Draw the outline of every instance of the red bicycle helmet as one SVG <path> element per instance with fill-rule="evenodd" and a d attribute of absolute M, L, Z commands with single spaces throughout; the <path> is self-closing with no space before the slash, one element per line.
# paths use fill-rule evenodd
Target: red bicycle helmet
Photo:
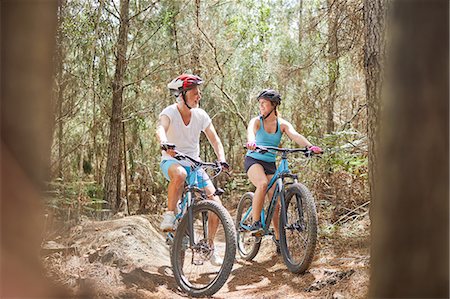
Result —
<path fill-rule="evenodd" d="M 199 85 L 203 83 L 203 79 L 198 76 L 194 75 L 186 74 L 182 74 L 171 81 L 167 86 L 170 90 L 171 94 L 177 97 L 178 96 L 182 93 Z"/>

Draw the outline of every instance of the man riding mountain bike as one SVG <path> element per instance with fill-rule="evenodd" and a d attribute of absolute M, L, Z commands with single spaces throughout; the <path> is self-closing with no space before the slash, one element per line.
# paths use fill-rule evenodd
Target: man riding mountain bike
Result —
<path fill-rule="evenodd" d="M 213 125 L 210 117 L 203 109 L 199 108 L 199 104 L 202 97 L 199 87 L 204 81 L 198 76 L 187 74 L 182 74 L 171 81 L 168 85 L 171 94 L 175 96 L 177 102 L 163 109 L 159 116 L 159 123 L 156 130 L 156 133 L 162 148 L 162 153 L 160 167 L 166 179 L 169 180 L 168 191 L 168 206 L 166 211 L 163 215 L 163 220 L 160 225 L 161 230 L 169 232 L 174 230 L 176 205 L 182 194 L 186 178 L 190 172 L 190 164 L 185 161 L 181 161 L 174 158 L 176 154 L 172 146 L 173 144 L 177 151 L 181 152 L 197 160 L 200 160 L 200 149 L 199 142 L 201 132 L 204 132 L 215 151 L 218 161 L 222 163 L 225 168 L 228 168 L 225 157 L 223 145 Z M 202 170 L 198 176 L 199 187 L 204 189 L 206 195 L 215 201 L 221 203 L 219 197 L 213 194 L 217 191 L 205 171 Z M 218 223 L 218 218 L 214 216 L 209 218 L 208 222 L 209 230 L 208 240 L 213 248 L 215 234 L 216 234 Z M 218 266 L 223 263 L 222 259 L 216 254 L 212 254 L 210 261 L 212 265 Z"/>

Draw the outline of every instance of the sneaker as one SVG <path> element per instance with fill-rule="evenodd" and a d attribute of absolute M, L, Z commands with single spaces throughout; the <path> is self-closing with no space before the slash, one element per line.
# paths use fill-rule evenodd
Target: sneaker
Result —
<path fill-rule="evenodd" d="M 223 259 L 214 251 L 210 258 L 210 263 L 214 266 L 222 266 L 223 262 Z"/>
<path fill-rule="evenodd" d="M 264 233 L 264 231 L 262 227 L 261 221 L 257 220 L 259 221 L 254 222 L 252 226 L 250 227 L 250 231 L 252 236 L 261 237 Z"/>
<path fill-rule="evenodd" d="M 173 211 L 168 211 L 163 214 L 163 219 L 160 225 L 160 229 L 164 232 L 170 232 L 174 231 L 175 215 Z"/>

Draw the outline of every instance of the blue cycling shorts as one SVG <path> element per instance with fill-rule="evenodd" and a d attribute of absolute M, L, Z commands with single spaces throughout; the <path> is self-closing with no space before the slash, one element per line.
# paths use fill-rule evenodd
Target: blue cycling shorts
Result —
<path fill-rule="evenodd" d="M 168 174 L 168 170 L 172 164 L 178 164 L 183 167 L 186 171 L 187 172 L 186 183 L 188 183 L 188 178 L 191 171 L 191 168 L 188 166 L 181 165 L 178 161 L 174 160 L 164 160 L 160 163 L 160 167 L 162 171 L 165 178 L 170 182 L 170 178 Z M 204 188 L 209 185 L 211 186 L 213 185 L 207 173 L 202 169 L 200 169 L 197 173 L 197 177 L 198 187 L 200 188 Z"/>

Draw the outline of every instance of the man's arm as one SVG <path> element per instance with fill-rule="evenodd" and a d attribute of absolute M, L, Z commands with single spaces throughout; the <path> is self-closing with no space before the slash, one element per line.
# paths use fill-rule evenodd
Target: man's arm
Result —
<path fill-rule="evenodd" d="M 156 134 L 160 143 L 164 143 L 168 141 L 166 133 L 168 129 L 170 124 L 170 120 L 168 116 L 164 115 L 161 115 L 159 119 L 159 123 L 156 129 Z"/>
<path fill-rule="evenodd" d="M 156 129 L 156 134 L 160 143 L 160 144 L 167 143 L 168 141 L 166 133 L 169 127 L 170 123 L 170 118 L 166 115 L 161 115 L 159 121 L 159 123 Z M 172 149 L 167 149 L 166 151 L 170 156 L 174 157 L 176 154 L 174 150 Z"/>
<path fill-rule="evenodd" d="M 204 130 L 204 131 L 210 143 L 213 147 L 217 157 L 219 161 L 224 162 L 226 161 L 224 151 L 224 149 L 221 141 L 217 134 L 217 133 L 212 123 Z"/>

